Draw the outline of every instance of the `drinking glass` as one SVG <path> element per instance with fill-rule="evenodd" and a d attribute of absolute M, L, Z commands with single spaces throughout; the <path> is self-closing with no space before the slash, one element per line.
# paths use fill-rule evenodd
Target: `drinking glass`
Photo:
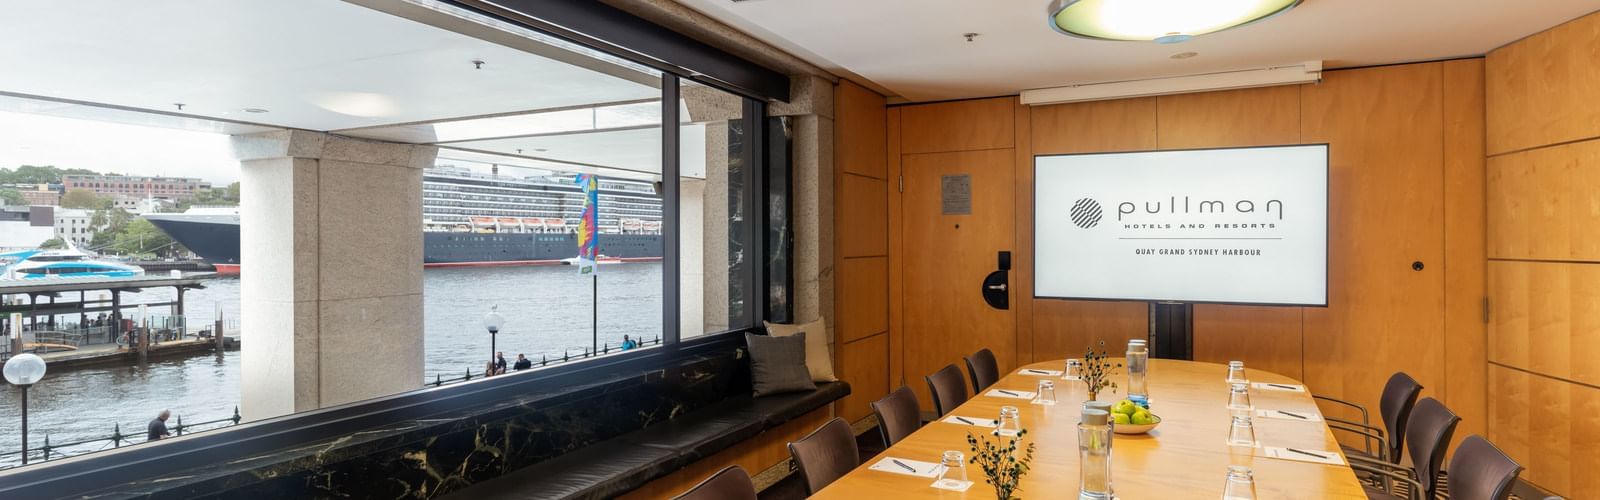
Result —
<path fill-rule="evenodd" d="M 1253 408 L 1251 402 L 1247 383 L 1234 383 L 1230 385 L 1229 399 L 1226 407 L 1231 411 L 1237 413 L 1243 412 L 1247 413 Z"/>
<path fill-rule="evenodd" d="M 1244 363 L 1241 361 L 1229 361 L 1226 381 L 1230 384 L 1243 383 L 1247 383 L 1248 380 L 1245 374 Z"/>
<path fill-rule="evenodd" d="M 1053 382 L 1049 380 L 1040 380 L 1038 384 L 1037 394 L 1035 402 L 1041 405 L 1055 405 L 1057 401 Z"/>
<path fill-rule="evenodd" d="M 995 433 L 996 435 L 1005 436 L 1015 436 L 1021 432 L 1020 412 L 1018 408 L 1014 406 L 1002 406 L 1000 412 L 1000 418 Z"/>
<path fill-rule="evenodd" d="M 1063 377 L 1064 380 L 1081 380 L 1083 365 L 1081 360 L 1077 359 L 1067 359 Z"/>
<path fill-rule="evenodd" d="M 1223 500 L 1252 500 L 1256 498 L 1252 472 L 1249 467 L 1233 465 L 1229 466 L 1223 496 Z"/>
<path fill-rule="evenodd" d="M 1255 447 L 1255 437 L 1251 420 L 1249 416 L 1233 416 L 1228 439 L 1229 446 L 1248 447 Z"/>
<path fill-rule="evenodd" d="M 954 489 L 959 489 L 965 487 L 968 481 L 964 464 L 964 456 L 962 452 L 952 450 L 943 452 L 941 461 L 942 469 L 936 483 L 939 487 Z"/>

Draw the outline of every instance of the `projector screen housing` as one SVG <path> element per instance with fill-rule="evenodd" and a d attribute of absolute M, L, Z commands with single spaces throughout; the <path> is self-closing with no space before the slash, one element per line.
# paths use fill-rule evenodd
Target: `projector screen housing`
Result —
<path fill-rule="evenodd" d="M 1301 306 L 1327 306 L 1327 274 L 1328 144 L 1035 156 L 1034 175 L 1034 297 L 1043 298 Z"/>

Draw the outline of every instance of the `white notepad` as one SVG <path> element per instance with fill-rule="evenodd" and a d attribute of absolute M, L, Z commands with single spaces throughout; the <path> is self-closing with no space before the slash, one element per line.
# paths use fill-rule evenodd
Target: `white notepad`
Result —
<path fill-rule="evenodd" d="M 1058 377 L 1060 376 L 1065 372 L 1057 370 L 1048 370 L 1024 369 L 1017 372 L 1025 375 L 1047 377 Z"/>
<path fill-rule="evenodd" d="M 1256 389 L 1274 391 L 1301 392 L 1305 392 L 1305 387 L 1301 385 L 1283 384 L 1273 383 L 1255 382 L 1251 384 L 1252 388 Z"/>
<path fill-rule="evenodd" d="M 869 467 L 869 469 L 885 472 L 931 478 L 937 477 L 943 466 L 939 464 L 892 457 L 885 457 Z M 900 464 L 907 466 L 903 468 Z"/>
<path fill-rule="evenodd" d="M 1255 412 L 1255 416 L 1259 418 L 1277 419 L 1306 422 L 1322 422 L 1323 418 L 1314 411 L 1288 410 L 1276 410 L 1260 409 Z"/>
<path fill-rule="evenodd" d="M 1034 392 L 1026 391 L 1019 391 L 996 389 L 991 389 L 985 393 L 986 396 L 995 397 L 1021 399 L 1026 399 L 1030 400 L 1035 398 L 1036 394 Z"/>
<path fill-rule="evenodd" d="M 1338 452 L 1310 449 L 1294 448 L 1299 452 L 1283 447 L 1270 447 L 1263 447 L 1265 455 L 1272 458 L 1287 460 L 1308 462 L 1342 466 L 1347 464 Z"/>
<path fill-rule="evenodd" d="M 996 420 L 990 419 L 962 416 L 956 416 L 952 415 L 944 418 L 941 422 L 963 425 L 968 425 L 992 428 L 998 425 Z"/>

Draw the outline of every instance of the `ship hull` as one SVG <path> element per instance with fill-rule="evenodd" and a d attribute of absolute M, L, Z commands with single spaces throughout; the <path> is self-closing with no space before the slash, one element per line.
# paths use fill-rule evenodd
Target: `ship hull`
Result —
<path fill-rule="evenodd" d="M 424 264 L 431 267 L 447 267 L 481 265 L 520 265 L 561 264 L 563 260 L 577 255 L 576 235 L 571 233 L 499 233 L 423 232 Z M 239 262 L 239 224 L 230 221 L 174 216 L 148 216 L 148 220 L 181 244 L 217 268 L 237 269 Z M 662 255 L 662 236 L 655 234 L 600 234 L 599 251 L 601 255 L 626 261 L 642 261 L 659 260 Z"/>

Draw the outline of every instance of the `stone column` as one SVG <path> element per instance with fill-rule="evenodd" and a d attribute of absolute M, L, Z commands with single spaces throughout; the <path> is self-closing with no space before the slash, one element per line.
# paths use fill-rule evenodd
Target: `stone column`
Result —
<path fill-rule="evenodd" d="M 795 275 L 794 293 L 795 323 L 805 323 L 821 318 L 826 320 L 831 345 L 834 334 L 834 239 L 833 144 L 834 106 L 832 82 L 816 76 L 799 76 L 792 79 L 790 103 L 772 103 L 769 109 L 769 116 L 792 116 L 792 206 L 791 221 L 794 238 L 793 262 Z"/>
<path fill-rule="evenodd" d="M 421 169 L 433 164 L 437 150 L 431 147 L 359 140 L 315 132 L 288 130 L 233 137 L 233 149 L 242 166 L 241 198 L 242 412 L 249 421 L 419 389 L 423 382 Z"/>

